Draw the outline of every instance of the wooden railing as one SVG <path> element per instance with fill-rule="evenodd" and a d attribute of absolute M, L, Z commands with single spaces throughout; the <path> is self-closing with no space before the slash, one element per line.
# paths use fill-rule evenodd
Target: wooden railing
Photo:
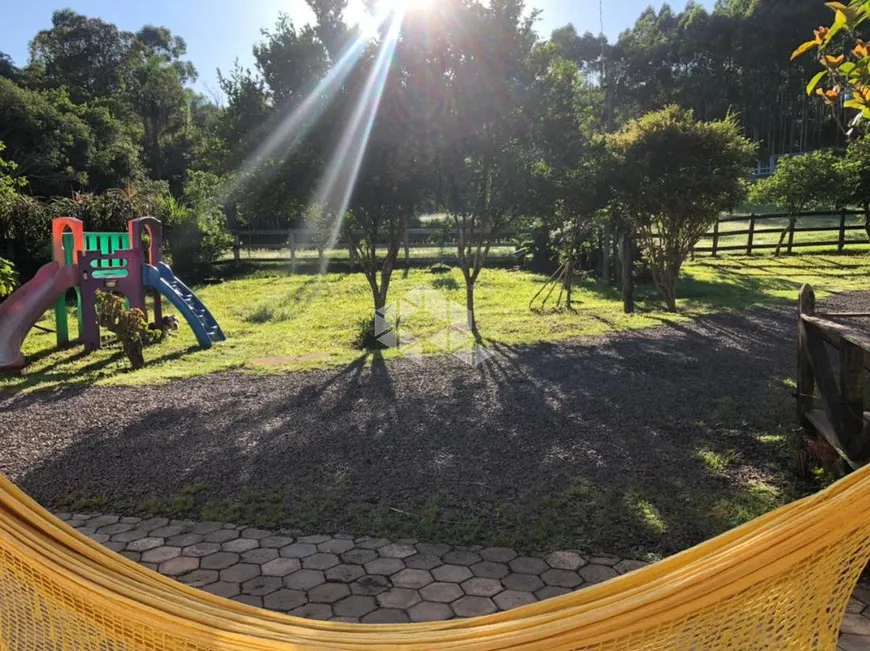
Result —
<path fill-rule="evenodd" d="M 312 242 L 309 232 L 302 229 L 288 229 L 286 230 L 241 230 L 233 232 L 234 239 L 233 252 L 235 261 L 240 263 L 242 251 L 246 249 L 289 251 L 291 264 L 296 264 L 298 250 L 317 250 L 318 246 Z M 406 264 L 410 261 L 410 250 L 415 248 L 444 246 L 446 248 L 455 248 L 457 240 L 457 233 L 455 229 L 424 228 L 409 228 L 404 231 L 402 247 Z M 513 244 L 520 233 L 513 231 L 498 233 L 492 242 L 494 246 Z M 341 240 L 332 245 L 329 250 L 349 251 L 351 266 L 355 263 L 356 253 L 348 240 Z M 257 258 L 262 261 L 276 260 L 285 261 L 286 257 L 280 258 Z M 386 240 L 382 244 L 386 246 Z"/>
<path fill-rule="evenodd" d="M 779 236 L 787 229 L 783 226 L 777 227 L 764 227 L 765 220 L 787 219 L 791 216 L 787 213 L 752 214 L 745 216 L 721 217 L 710 231 L 701 240 L 711 240 L 710 246 L 695 246 L 694 254 L 710 253 L 713 257 L 723 252 L 737 252 L 749 255 L 762 250 L 777 249 L 778 242 L 756 242 L 756 236 L 769 234 Z M 836 212 L 813 211 L 798 213 L 795 217 L 800 221 L 836 218 L 837 223 L 812 226 L 798 226 L 788 231 L 781 248 L 790 254 L 795 248 L 824 246 L 835 247 L 841 253 L 848 244 L 867 244 L 867 239 L 849 240 L 846 236 L 846 232 L 858 230 L 864 231 L 865 227 L 860 224 L 848 224 L 849 218 L 858 216 L 863 219 L 864 215 L 863 211 L 843 210 Z M 828 232 L 837 234 L 837 239 L 818 240 L 794 242 L 794 234 L 807 232 Z M 749 228 L 730 231 L 722 228 L 722 224 L 747 222 Z M 721 239 L 746 236 L 746 244 L 722 244 Z"/>
<path fill-rule="evenodd" d="M 852 469 L 870 462 L 870 414 L 864 413 L 864 376 L 870 350 L 870 331 L 865 332 L 832 320 L 848 318 L 870 317 L 870 313 L 820 313 L 816 312 L 814 291 L 810 285 L 803 285 L 799 295 L 797 394 L 797 409 L 799 421 L 802 426 L 824 438 Z M 829 347 L 838 355 L 837 369 L 832 365 Z M 817 388 L 820 398 L 818 407 L 815 395 Z"/>

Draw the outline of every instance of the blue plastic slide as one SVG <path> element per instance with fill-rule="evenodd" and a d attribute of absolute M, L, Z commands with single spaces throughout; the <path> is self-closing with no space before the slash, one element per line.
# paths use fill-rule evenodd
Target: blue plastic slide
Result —
<path fill-rule="evenodd" d="M 169 266 L 160 262 L 157 267 L 146 264 L 143 269 L 143 279 L 144 285 L 155 289 L 169 300 L 172 304 L 184 317 L 194 332 L 201 347 L 205 349 L 210 348 L 214 342 L 226 340 L 225 336 L 216 320 L 202 302 L 181 280 L 176 277 Z"/>

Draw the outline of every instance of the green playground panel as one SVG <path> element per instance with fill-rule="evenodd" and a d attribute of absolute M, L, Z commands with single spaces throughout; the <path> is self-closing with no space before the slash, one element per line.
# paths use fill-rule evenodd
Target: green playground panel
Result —
<path fill-rule="evenodd" d="M 97 251 L 106 255 L 130 248 L 129 233 L 107 232 L 84 232 L 84 247 L 87 252 Z M 58 346 L 69 342 L 69 325 L 65 297 L 61 297 L 55 304 L 55 320 Z M 127 270 L 108 271 L 117 268 L 122 267 L 125 261 L 119 260 L 99 260 L 97 268 L 106 270 L 94 272 L 94 277 L 105 278 L 115 278 L 126 277 Z M 72 233 L 68 232 L 62 235 L 65 264 L 73 264 L 74 237 Z M 77 316 L 79 332 L 82 328 L 81 314 L 82 308 L 80 291 L 76 286 L 77 302 Z"/>

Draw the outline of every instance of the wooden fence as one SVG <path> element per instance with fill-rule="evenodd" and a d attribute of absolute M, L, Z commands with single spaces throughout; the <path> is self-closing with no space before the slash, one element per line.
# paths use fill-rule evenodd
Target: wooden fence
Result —
<path fill-rule="evenodd" d="M 852 469 L 870 462 L 870 414 L 864 412 L 864 370 L 869 368 L 870 332 L 834 321 L 834 319 L 853 319 L 859 317 L 870 317 L 870 313 L 817 313 L 815 306 L 815 296 L 811 286 L 805 285 L 800 289 L 798 327 L 797 413 L 800 424 L 823 438 Z M 838 355 L 837 369 L 831 362 L 829 347 Z M 815 397 L 816 388 L 820 396 L 820 409 Z"/>
<path fill-rule="evenodd" d="M 287 230 L 250 230 L 233 232 L 234 240 L 233 251 L 234 259 L 237 263 L 241 261 L 241 251 L 246 250 L 289 250 L 291 264 L 295 264 L 299 250 L 317 250 L 318 246 L 311 241 L 310 234 L 303 229 L 289 229 Z M 446 248 L 455 248 L 457 241 L 457 233 L 455 229 L 426 228 L 409 228 L 404 231 L 402 244 L 406 266 L 409 262 L 411 249 L 416 248 L 444 246 Z M 498 233 L 492 246 L 513 244 L 521 234 L 515 231 Z M 351 265 L 355 265 L 356 253 L 348 240 L 341 240 L 332 245 L 331 250 L 348 251 Z M 258 257 L 257 261 L 287 261 L 286 256 L 281 258 Z M 378 243 L 386 247 L 385 240 Z"/>
<path fill-rule="evenodd" d="M 756 242 L 756 236 L 769 234 L 778 236 L 786 229 L 782 226 L 776 227 L 765 227 L 764 221 L 789 218 L 789 213 L 770 213 L 756 215 L 725 217 L 720 219 L 701 241 L 712 240 L 711 246 L 695 246 L 694 254 L 708 253 L 713 256 L 726 252 L 731 252 L 751 255 L 756 251 L 777 249 L 777 242 Z M 838 252 L 842 252 L 847 245 L 866 244 L 868 240 L 849 240 L 846 236 L 847 232 L 857 230 L 865 231 L 864 225 L 847 223 L 850 217 L 864 216 L 863 211 L 843 210 L 836 213 L 826 212 L 802 212 L 795 216 L 801 221 L 810 220 L 835 219 L 837 223 L 811 226 L 797 226 L 788 232 L 782 247 L 787 253 L 792 253 L 793 249 L 805 247 L 836 246 Z M 837 239 L 817 240 L 794 242 L 794 234 L 808 232 L 819 233 L 823 232 L 836 233 Z M 723 224 L 749 221 L 748 229 L 732 230 L 722 229 Z M 746 236 L 746 244 L 722 244 L 721 239 Z"/>

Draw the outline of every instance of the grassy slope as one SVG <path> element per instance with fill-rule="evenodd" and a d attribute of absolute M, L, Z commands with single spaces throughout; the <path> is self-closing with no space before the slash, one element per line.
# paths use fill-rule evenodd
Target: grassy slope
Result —
<path fill-rule="evenodd" d="M 177 335 L 146 351 L 147 369 L 128 373 L 127 364 L 115 346 L 85 357 L 79 347 L 59 351 L 53 348 L 54 335 L 33 330 L 24 345 L 31 364 L 20 377 L 0 378 L 0 389 L 49 388 L 71 383 L 150 383 L 230 369 L 242 369 L 253 372 L 279 372 L 348 363 L 359 355 L 352 345 L 358 321 L 371 312 L 371 292 L 361 274 L 316 276 L 290 275 L 275 269 L 201 288 L 197 292 L 222 325 L 229 340 L 208 351 L 198 350 L 194 337 L 183 322 Z M 534 274 L 486 269 L 478 281 L 477 298 L 478 319 L 484 340 L 513 344 L 549 341 L 657 326 L 664 320 L 686 319 L 699 314 L 795 299 L 801 283 L 811 282 L 819 293 L 869 288 L 870 259 L 863 256 L 799 256 L 777 259 L 773 257 L 706 259 L 687 264 L 680 290 L 680 314 L 664 313 L 650 286 L 639 288 L 639 312 L 624 316 L 616 289 L 600 289 L 591 281 L 579 282 L 577 311 L 530 311 L 529 302 L 546 278 Z M 389 294 L 394 302 L 417 287 L 437 287 L 449 300 L 464 304 L 464 288 L 459 271 L 438 277 L 424 270 L 412 270 L 407 278 L 396 272 Z M 444 324 L 426 314 L 416 314 L 405 320 L 407 329 L 423 340 L 437 333 Z M 41 325 L 53 328 L 53 316 L 47 313 Z M 387 359 L 403 354 L 399 351 L 386 351 Z M 439 349 L 428 344 L 424 352 L 437 353 Z"/>

